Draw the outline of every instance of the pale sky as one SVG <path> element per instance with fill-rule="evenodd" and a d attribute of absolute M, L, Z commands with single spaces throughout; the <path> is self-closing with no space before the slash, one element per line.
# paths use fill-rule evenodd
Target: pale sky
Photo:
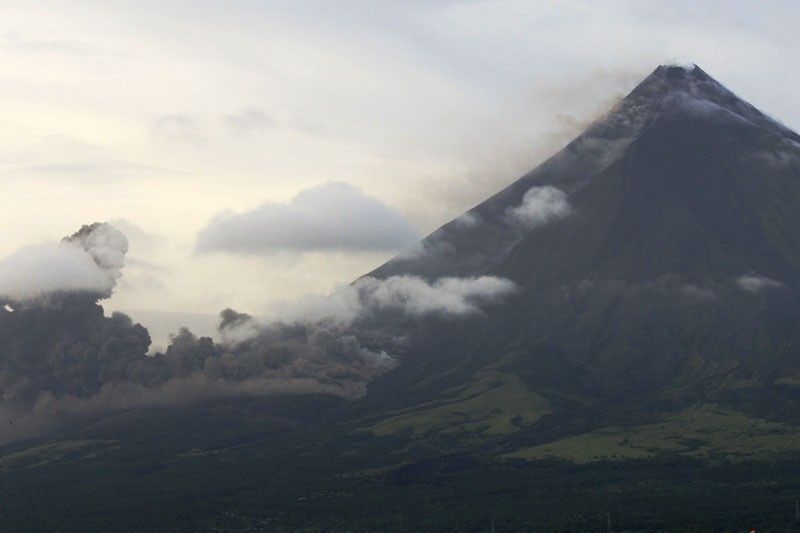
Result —
<path fill-rule="evenodd" d="M 176 325 L 162 313 L 209 315 L 229 306 L 261 316 L 304 294 L 328 292 L 381 264 L 403 247 L 492 194 L 553 153 L 661 62 L 694 62 L 732 90 L 797 131 L 800 126 L 800 108 L 797 104 L 800 4 L 795 2 L 499 1 L 159 1 L 108 1 L 32 2 L 0 1 L 0 228 L 0 258 L 25 245 L 56 240 L 93 221 L 112 221 L 130 237 L 131 249 L 123 283 L 105 307 L 126 311 L 160 334 Z M 328 231 L 318 234 L 305 221 L 317 218 Z M 198 247 L 198 237 L 213 234 L 216 245 Z M 340 212 L 354 217 L 339 231 Z"/>

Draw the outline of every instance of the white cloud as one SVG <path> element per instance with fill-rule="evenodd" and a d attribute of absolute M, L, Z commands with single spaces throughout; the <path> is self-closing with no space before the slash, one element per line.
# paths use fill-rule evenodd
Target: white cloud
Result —
<path fill-rule="evenodd" d="M 506 279 L 489 276 L 473 278 L 442 278 L 432 283 L 427 282 L 421 278 L 412 276 L 394 276 L 383 280 L 372 278 L 363 278 L 354 285 L 360 294 L 361 300 L 367 307 L 398 309 L 411 316 L 422 316 L 430 314 L 436 314 L 448 316 L 458 316 L 479 312 L 480 305 L 496 301 L 512 293 L 515 289 L 514 283 Z"/>
<path fill-rule="evenodd" d="M 524 195 L 521 204 L 508 210 L 507 214 L 511 221 L 529 229 L 566 216 L 570 213 L 571 208 L 567 200 L 567 195 L 561 190 L 551 186 L 531 187 Z"/>
<path fill-rule="evenodd" d="M 368 195 L 344 182 L 329 182 L 301 192 L 288 203 L 266 203 L 249 212 L 237 214 L 228 212 L 217 216 L 198 236 L 196 251 L 201 253 L 219 251 L 249 254 L 268 254 L 277 252 L 401 250 L 418 240 L 418 234 L 403 217 L 376 198 Z"/>
<path fill-rule="evenodd" d="M 23 247 L 0 261 L 0 295 L 15 300 L 26 300 L 61 291 L 88 291 L 108 296 L 120 278 L 127 246 L 127 240 L 124 235 L 110 225 L 101 224 L 85 227 L 67 240 L 57 243 L 48 243 Z"/>
<path fill-rule="evenodd" d="M 113 287 L 114 281 L 95 263 L 90 255 L 78 247 L 67 244 L 43 244 L 25 247 L 0 261 L 0 294 L 15 300 L 22 300 L 57 291 L 90 291 L 107 292 Z"/>
<path fill-rule="evenodd" d="M 766 277 L 756 273 L 744 274 L 735 280 L 740 289 L 755 294 L 768 289 L 776 289 L 784 287 L 784 284 L 778 281 Z"/>
<path fill-rule="evenodd" d="M 277 313 L 270 318 L 290 323 L 310 323 L 323 322 L 346 326 L 377 311 L 388 309 L 398 310 L 411 317 L 421 317 L 432 315 L 455 317 L 478 313 L 483 305 L 499 301 L 516 291 L 516 285 L 508 279 L 489 276 L 470 278 L 441 278 L 431 283 L 419 277 L 403 275 L 380 279 L 369 277 L 362 278 L 351 285 L 341 287 L 329 295 L 307 295 L 294 301 L 277 306 Z"/>

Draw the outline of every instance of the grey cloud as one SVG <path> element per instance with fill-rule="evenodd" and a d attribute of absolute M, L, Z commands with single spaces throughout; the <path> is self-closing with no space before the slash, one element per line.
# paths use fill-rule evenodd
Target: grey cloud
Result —
<path fill-rule="evenodd" d="M 415 242 L 419 236 L 413 227 L 399 214 L 376 198 L 368 195 L 346 183 L 330 182 L 301 192 L 287 203 L 266 203 L 251 211 L 239 214 L 227 212 L 217 216 L 199 233 L 196 249 L 200 254 L 219 251 L 249 254 L 268 254 L 278 252 L 400 250 Z"/>

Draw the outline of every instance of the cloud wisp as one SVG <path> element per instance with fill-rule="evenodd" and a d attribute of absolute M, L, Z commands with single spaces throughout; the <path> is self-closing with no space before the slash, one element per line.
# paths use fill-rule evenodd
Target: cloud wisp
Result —
<path fill-rule="evenodd" d="M 197 253 L 224 252 L 243 254 L 265 255 L 282 252 L 341 251 L 396 251 L 413 244 L 418 238 L 417 232 L 404 217 L 379 200 L 346 183 L 330 182 L 303 191 L 287 203 L 266 203 L 249 212 L 239 213 L 222 213 L 212 220 L 199 234 L 196 247 Z"/>

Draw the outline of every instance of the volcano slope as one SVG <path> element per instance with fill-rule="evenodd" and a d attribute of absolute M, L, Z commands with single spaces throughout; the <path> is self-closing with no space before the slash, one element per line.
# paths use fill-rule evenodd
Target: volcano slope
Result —
<path fill-rule="evenodd" d="M 517 292 L 465 318 L 375 316 L 369 329 L 394 340 L 399 366 L 371 381 L 364 398 L 351 402 L 318 396 L 232 399 L 191 406 L 128 409 L 40 439 L 4 446 L 0 483 L 0 529 L 18 530 L 387 530 L 599 530 L 611 520 L 618 530 L 783 530 L 800 527 L 795 511 L 800 444 L 800 137 L 731 93 L 697 67 L 662 66 L 562 151 L 491 198 L 434 232 L 415 248 L 370 273 L 369 277 L 421 276 L 429 281 L 487 275 L 512 280 Z"/>
<path fill-rule="evenodd" d="M 418 275 L 427 277 L 492 275 L 511 279 L 519 288 L 513 299 L 465 322 L 428 324 L 417 332 L 400 368 L 375 380 L 364 403 L 374 432 L 477 436 L 531 433 L 547 427 L 542 438 L 592 429 L 578 442 L 513 452 L 526 457 L 553 454 L 582 460 L 601 455 L 649 456 L 660 451 L 710 451 L 718 445 L 729 452 L 756 453 L 797 449 L 793 424 L 800 413 L 800 189 L 800 137 L 734 95 L 698 67 L 660 66 L 607 115 L 555 156 L 491 198 L 433 233 L 415 249 L 378 268 L 371 276 Z M 648 437 L 631 444 L 639 425 Z"/>

